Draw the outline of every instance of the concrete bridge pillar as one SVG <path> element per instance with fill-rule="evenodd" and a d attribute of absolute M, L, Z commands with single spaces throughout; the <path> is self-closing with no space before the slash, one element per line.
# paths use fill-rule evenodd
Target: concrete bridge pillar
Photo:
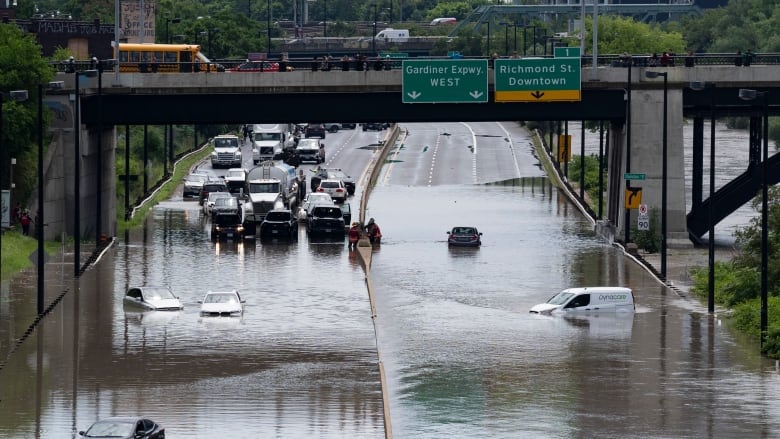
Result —
<path fill-rule="evenodd" d="M 48 240 L 58 239 L 64 234 L 74 236 L 75 184 L 75 160 L 79 159 L 80 173 L 80 198 L 79 202 L 80 214 L 80 232 L 83 240 L 94 240 L 96 231 L 98 184 L 98 165 L 101 170 L 101 215 L 102 233 L 109 237 L 116 235 L 116 139 L 114 126 L 104 126 L 101 134 L 96 126 L 81 126 L 80 150 L 77 157 L 75 146 L 73 103 L 67 95 L 47 96 L 45 103 L 52 115 L 48 131 L 44 136 L 45 150 L 44 165 L 44 237 Z M 101 140 L 102 147 L 100 155 L 102 161 L 98 162 L 98 135 L 102 135 Z M 31 206 L 37 206 L 37 190 L 31 200 Z"/>
<path fill-rule="evenodd" d="M 614 151 L 610 151 L 610 171 L 615 175 L 611 175 L 609 181 L 610 219 L 617 230 L 616 239 L 624 239 L 626 222 L 625 197 L 626 184 L 623 175 L 626 171 L 626 157 L 630 147 L 630 173 L 645 174 L 646 180 L 631 180 L 631 187 L 642 188 L 642 204 L 646 204 L 651 217 L 655 216 L 657 220 L 657 230 L 659 234 L 661 228 L 664 91 L 662 87 L 658 89 L 634 90 L 631 96 L 631 134 L 628 140 L 626 127 L 614 139 L 618 148 Z M 669 247 L 691 245 L 687 232 L 686 215 L 682 98 L 682 90 L 678 88 L 668 88 L 667 94 L 667 243 Z M 636 227 L 638 211 L 630 210 L 629 225 L 632 230 Z M 621 205 L 615 206 L 618 199 Z"/>

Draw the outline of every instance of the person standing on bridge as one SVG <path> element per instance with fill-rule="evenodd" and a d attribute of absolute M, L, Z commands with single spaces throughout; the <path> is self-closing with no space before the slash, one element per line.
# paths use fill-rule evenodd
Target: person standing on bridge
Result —
<path fill-rule="evenodd" d="M 745 67 L 749 67 L 753 61 L 754 55 L 751 48 L 748 48 L 744 54 L 743 55 L 743 61 L 742 65 Z"/>

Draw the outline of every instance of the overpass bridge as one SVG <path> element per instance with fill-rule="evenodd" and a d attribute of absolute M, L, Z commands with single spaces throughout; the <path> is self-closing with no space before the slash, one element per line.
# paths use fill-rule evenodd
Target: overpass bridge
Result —
<path fill-rule="evenodd" d="M 582 69 L 582 99 L 578 102 L 529 102 L 495 103 L 491 76 L 487 104 L 402 104 L 402 71 L 298 71 L 283 73 L 237 74 L 216 73 L 154 74 L 105 73 L 98 79 L 81 78 L 81 139 L 79 147 L 82 219 L 81 230 L 94 230 L 96 217 L 102 217 L 101 230 L 115 235 L 115 125 L 128 125 L 357 121 L 431 122 L 444 121 L 607 121 L 609 128 L 607 211 L 605 221 L 617 236 L 622 236 L 624 224 L 633 224 L 630 211 L 624 210 L 624 172 L 647 174 L 643 182 L 643 203 L 660 209 L 662 180 L 661 167 L 664 95 L 667 101 L 668 191 L 667 201 L 669 245 L 689 243 L 689 238 L 698 239 L 707 231 L 709 203 L 714 203 L 717 222 L 752 198 L 760 185 L 760 167 L 768 166 L 772 185 L 780 180 L 780 160 L 775 156 L 763 164 L 760 155 L 760 136 L 752 135 L 749 144 L 751 163 L 741 176 L 717 191 L 712 201 L 703 199 L 703 123 L 714 110 L 715 117 L 749 116 L 752 133 L 760 133 L 761 115 L 780 115 L 780 66 L 766 65 L 746 68 L 718 65 L 690 67 L 602 67 Z M 47 164 L 47 212 L 67 212 L 74 201 L 73 75 L 60 74 L 70 91 L 47 97 L 55 102 L 48 106 L 57 108 L 54 141 Z M 692 210 L 686 213 L 683 148 L 694 148 Z M 59 218 L 47 214 L 47 236 L 58 236 L 60 230 L 75 231 L 64 214 Z M 742 101 L 737 94 L 742 87 L 766 91 L 765 101 Z M 693 145 L 683 145 L 682 129 L 685 117 L 694 119 Z M 645 76 L 647 70 L 668 72 L 666 91 L 661 78 L 652 79 Z M 96 215 L 94 203 L 99 188 L 104 214 Z M 700 92 L 689 87 L 694 80 L 712 85 Z M 94 184 L 99 169 L 103 176 L 100 184 Z"/>

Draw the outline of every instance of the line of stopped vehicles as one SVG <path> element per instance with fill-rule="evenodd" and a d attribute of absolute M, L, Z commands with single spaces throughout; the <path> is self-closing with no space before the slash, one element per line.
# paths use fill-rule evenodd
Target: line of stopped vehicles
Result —
<path fill-rule="evenodd" d="M 355 180 L 341 169 L 320 166 L 325 162 L 325 150 L 320 141 L 329 132 L 357 128 L 357 124 L 339 123 L 311 123 L 307 124 L 257 124 L 243 127 L 244 140 L 251 142 L 253 168 L 243 169 L 242 138 L 232 134 L 219 135 L 212 139 L 213 149 L 209 159 L 214 170 L 196 170 L 184 178 L 183 198 L 198 198 L 204 216 L 211 219 L 210 237 L 213 241 L 229 239 L 233 240 L 277 238 L 297 240 L 299 223 L 305 223 L 308 235 L 328 235 L 344 237 L 352 220 L 351 207 L 347 200 L 356 190 Z M 472 226 L 456 226 L 447 232 L 449 247 L 480 247 L 482 233 Z M 388 128 L 386 123 L 362 123 L 363 130 Z M 308 176 L 301 170 L 296 173 L 296 168 L 303 163 L 315 163 Z M 227 168 L 222 175 L 216 175 L 215 169 Z"/>
<path fill-rule="evenodd" d="M 356 128 L 357 124 L 259 124 L 243 127 L 244 139 L 232 134 L 219 135 L 212 139 L 213 148 L 210 159 L 213 170 L 196 169 L 184 179 L 183 198 L 197 198 L 205 216 L 211 220 L 211 240 L 235 240 L 277 238 L 297 239 L 299 222 L 305 223 L 309 235 L 329 235 L 345 237 L 347 225 L 351 223 L 351 208 L 347 198 L 355 194 L 355 180 L 341 169 L 320 166 L 325 162 L 325 150 L 320 141 L 326 134 L 346 128 Z M 244 140 L 252 142 L 252 168 L 243 168 L 242 144 Z M 297 165 L 310 162 L 316 165 L 307 176 L 302 169 L 296 173 Z M 223 172 L 217 172 L 218 168 L 228 168 Z"/>

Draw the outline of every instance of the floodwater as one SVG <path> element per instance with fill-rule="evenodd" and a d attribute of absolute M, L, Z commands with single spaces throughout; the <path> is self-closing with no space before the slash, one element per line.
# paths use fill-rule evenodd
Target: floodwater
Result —
<path fill-rule="evenodd" d="M 393 172 L 386 174 L 372 194 L 368 209 L 383 228 L 383 244 L 373 252 L 372 283 L 376 300 L 376 318 L 372 318 L 363 271 L 343 240 L 310 240 L 302 228 L 297 242 L 212 243 L 198 203 L 174 198 L 155 207 L 144 227 L 120 238 L 108 254 L 78 280 L 70 279 L 72 265 L 53 263 L 53 273 L 47 273 L 47 298 L 62 297 L 36 329 L 25 331 L 35 317 L 34 271 L 7 284 L 0 298 L 0 438 L 74 438 L 99 417 L 139 413 L 165 425 L 168 437 L 380 438 L 388 427 L 396 438 L 637 437 L 780 437 L 780 381 L 774 363 L 760 358 L 756 344 L 736 338 L 719 317 L 711 318 L 700 304 L 666 289 L 613 247 L 595 238 L 590 223 L 541 176 L 525 135 L 517 126 L 486 124 L 448 124 L 437 131 L 423 124 L 412 126 L 404 148 L 393 156 Z M 574 318 L 530 315 L 527 310 L 567 286 L 626 285 L 636 292 L 636 315 L 587 315 Z M 168 285 L 184 302 L 184 311 L 142 313 L 125 308 L 121 299 L 129 285 Z M 198 301 L 207 290 L 238 289 L 247 302 L 241 318 L 200 318 Z M 476 225 L 483 233 L 483 247 L 476 249 L 448 249 L 445 231 L 456 225 Z M 483 156 L 502 165 L 496 184 L 442 184 L 455 168 L 468 170 L 467 183 L 491 181 Z M 345 140 L 345 163 L 366 151 Z M 379 363 L 387 376 L 388 408 L 383 406 Z M 408 185 L 411 168 L 425 174 L 421 184 Z M 519 170 L 521 178 L 505 179 L 510 169 Z"/>
<path fill-rule="evenodd" d="M 504 186 L 377 187 L 371 196 L 372 215 L 383 220 L 383 243 L 373 254 L 372 283 L 377 304 L 378 350 L 387 375 L 393 433 L 397 438 L 555 438 L 588 437 L 621 438 L 780 437 L 780 379 L 773 362 L 761 359 L 756 345 L 736 340 L 719 317 L 711 318 L 695 299 L 684 299 L 657 283 L 637 264 L 624 257 L 620 251 L 593 237 L 590 224 L 542 179 L 529 179 Z M 568 286 L 618 285 L 633 288 L 637 304 L 637 314 L 595 314 L 579 316 L 541 316 L 528 313 L 529 308 Z M 481 248 L 447 248 L 445 231 L 453 226 L 476 226 L 483 232 Z M 408 225 L 401 221 L 410 210 L 420 220 Z"/>

